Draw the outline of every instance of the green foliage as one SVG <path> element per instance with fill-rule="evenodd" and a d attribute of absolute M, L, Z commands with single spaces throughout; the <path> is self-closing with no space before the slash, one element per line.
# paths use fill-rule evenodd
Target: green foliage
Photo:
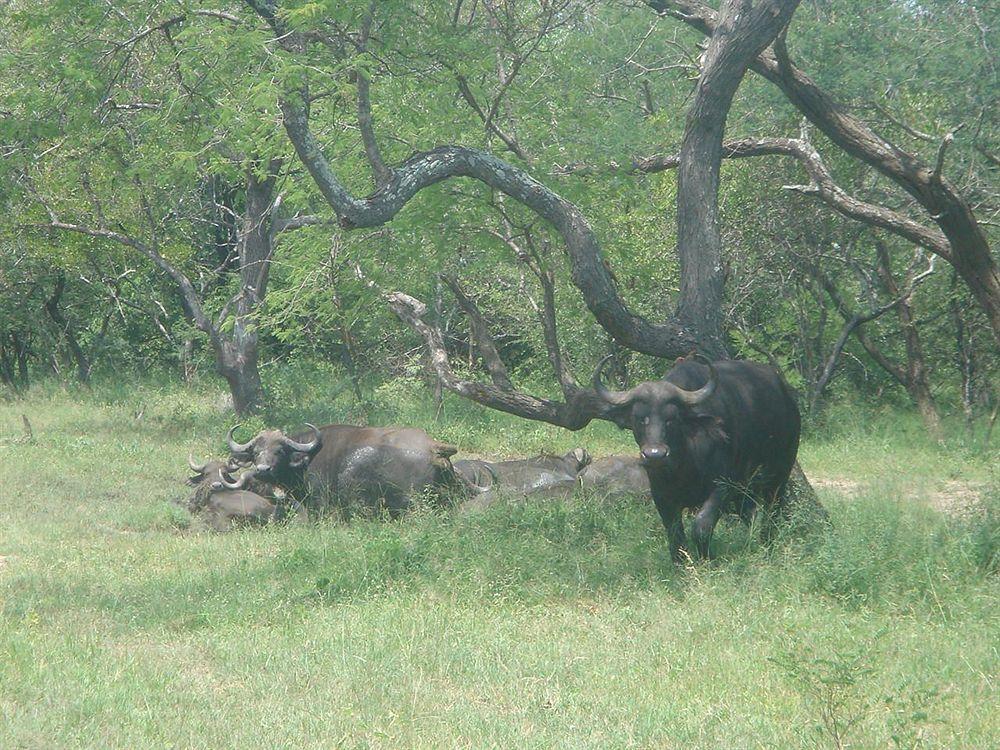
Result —
<path fill-rule="evenodd" d="M 655 320 L 670 313 L 679 288 L 673 221 L 675 175 L 638 176 L 619 169 L 637 155 L 677 151 L 695 69 L 698 34 L 663 17 L 653 25 L 648 9 L 608 3 L 512 4 L 501 13 L 467 4 L 279 2 L 281 18 L 317 42 L 289 55 L 250 8 L 237 5 L 219 15 L 194 4 L 128 0 L 107 8 L 50 0 L 12 4 L 4 16 L 3 65 L 0 178 L 0 313 L 22 340 L 35 330 L 27 360 L 30 380 L 56 366 L 68 379 L 67 350 L 38 305 L 57 270 L 66 273 L 70 329 L 94 360 L 95 374 L 182 366 L 208 373 L 214 365 L 206 339 L 186 322 L 172 281 L 134 250 L 90 237 L 36 230 L 47 217 L 40 196 L 66 221 L 117 228 L 154 245 L 192 280 L 212 316 L 240 289 L 224 257 L 237 229 L 244 177 L 275 158 L 283 159 L 280 212 L 286 217 L 329 210 L 287 145 L 276 104 L 279 93 L 305 84 L 311 93 L 311 122 L 337 174 L 357 196 L 373 185 L 357 132 L 354 73 L 362 70 L 370 79 L 376 137 L 390 165 L 445 142 L 484 148 L 514 162 L 579 206 L 595 229 L 623 295 L 635 311 Z M 479 183 L 449 182 L 424 191 L 390 225 L 372 233 L 346 233 L 325 224 L 280 236 L 266 302 L 254 318 L 266 371 L 304 360 L 341 364 L 372 395 L 377 386 L 408 370 L 419 340 L 386 311 L 382 291 L 399 289 L 440 307 L 439 321 L 456 358 L 466 358 L 467 323 L 435 277 L 442 271 L 458 275 L 485 312 L 513 375 L 543 395 L 557 395 L 535 310 L 542 292 L 522 261 L 497 238 L 501 209 L 543 249 L 543 265 L 555 272 L 557 315 L 566 361 L 582 377 L 610 345 L 572 283 L 556 234 Z M 807 270 L 811 262 L 837 281 L 842 296 L 859 312 L 886 301 L 888 294 L 871 284 L 875 236 L 781 186 L 804 181 L 800 167 L 789 159 L 771 158 L 725 163 L 720 197 L 727 266 L 727 313 L 735 353 L 777 363 L 806 403 L 842 400 L 858 390 L 870 399 L 907 399 L 904 389 L 854 340 L 849 342 L 826 395 L 812 391 L 843 321 Z M 788 38 L 793 57 L 829 91 L 874 119 L 880 129 L 932 162 L 939 137 L 963 121 L 980 123 L 962 132 L 948 153 L 949 174 L 965 174 L 970 201 L 987 206 L 992 201 L 985 154 L 995 153 L 991 62 L 993 10 L 949 2 L 868 4 L 839 0 L 800 7 Z M 953 305 L 964 314 L 963 340 L 974 354 L 968 409 L 989 414 L 998 360 L 988 328 L 965 291 L 939 272 L 912 297 L 930 378 L 942 411 L 956 408 L 962 385 Z M 772 85 L 749 76 L 735 101 L 728 135 L 793 135 L 799 118 Z M 815 133 L 813 137 L 840 184 L 860 198 L 893 203 L 886 186 Z M 908 356 L 897 317 L 890 313 L 864 327 L 870 342 L 901 367 Z M 459 80 L 498 128 L 514 136 L 525 159 L 509 151 L 458 91 Z M 635 379 L 661 375 L 665 364 L 634 356 L 629 367 Z M 6 340 L 0 348 L 4 388 L 21 387 Z M 902 277 L 911 248 L 890 242 L 894 273 Z M 355 45 L 370 13 L 370 34 L 364 51 Z M 906 122 L 930 139 L 909 133 L 893 122 Z M 497 67 L 517 74 L 504 83 Z M 557 168 L 584 165 L 582 174 Z M 275 378 L 274 399 L 285 396 Z"/>

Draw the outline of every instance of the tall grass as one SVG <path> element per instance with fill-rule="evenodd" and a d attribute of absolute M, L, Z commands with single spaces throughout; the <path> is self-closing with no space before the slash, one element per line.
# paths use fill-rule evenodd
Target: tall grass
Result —
<path fill-rule="evenodd" d="M 505 501 L 478 512 L 422 508 L 398 521 L 359 520 L 211 535 L 171 501 L 185 496 L 186 454 L 221 453 L 230 419 L 218 392 L 134 383 L 82 395 L 44 388 L 0 407 L 0 747 L 401 747 L 984 748 L 997 746 L 999 497 L 990 457 L 948 442 L 940 446 L 907 431 L 908 415 L 883 414 L 808 435 L 801 452 L 806 473 L 842 481 L 819 486 L 833 525 L 765 548 L 729 519 L 719 527 L 716 562 L 673 566 L 649 499 L 585 496 L 563 501 Z M 513 455 L 585 445 L 597 454 L 632 450 L 628 436 L 602 425 L 571 435 L 447 401 L 441 416 L 414 382 L 403 381 L 377 395 L 368 408 L 373 422 L 417 424 L 475 454 Z M 358 418 L 346 394 L 322 404 L 325 389 L 289 391 L 307 405 L 263 416 L 258 422 L 282 425 Z M 980 500 L 964 512 L 941 512 L 939 494 L 972 482 Z M 20 414 L 32 420 L 34 442 L 24 441 Z"/>

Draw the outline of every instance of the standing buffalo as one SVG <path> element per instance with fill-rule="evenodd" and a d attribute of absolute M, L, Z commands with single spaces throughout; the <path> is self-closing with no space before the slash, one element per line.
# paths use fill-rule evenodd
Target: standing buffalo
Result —
<path fill-rule="evenodd" d="M 236 469 L 232 464 L 219 461 L 209 461 L 198 465 L 189 457 L 189 466 L 195 474 L 186 481 L 196 488 L 186 507 L 193 513 L 201 513 L 210 527 L 218 531 L 227 531 L 235 527 L 261 525 L 284 518 L 286 509 L 265 496 L 272 494 L 273 488 L 259 482 L 254 482 L 250 485 L 254 491 L 241 489 L 227 489 L 223 483 L 232 483 L 231 472 Z"/>
<path fill-rule="evenodd" d="M 347 507 L 359 505 L 368 509 L 385 508 L 390 514 L 397 515 L 412 505 L 417 496 L 429 489 L 452 489 L 461 486 L 448 459 L 457 448 L 434 441 L 424 430 L 402 427 L 367 427 L 347 425 L 329 425 L 319 428 L 309 425 L 312 434 L 308 440 L 291 438 L 277 430 L 264 430 L 247 443 L 237 443 L 233 438 L 236 426 L 227 435 L 233 459 L 251 464 L 251 469 L 236 482 L 226 482 L 228 488 L 241 488 L 251 478 L 273 483 L 282 487 L 299 500 L 307 499 L 312 506 L 323 508 L 333 500 Z"/>
<path fill-rule="evenodd" d="M 775 368 L 748 361 L 728 360 L 710 364 L 681 359 L 662 380 L 641 383 L 627 392 L 610 392 L 600 380 L 605 358 L 594 372 L 593 385 L 608 407 L 607 416 L 622 427 L 631 429 L 638 445 L 655 504 L 668 533 L 672 558 L 679 559 L 686 546 L 682 509 L 697 509 L 692 531 L 700 555 L 708 556 L 712 532 L 722 512 L 731 504 L 736 505 L 745 523 L 751 521 L 756 501 L 769 512 L 785 510 L 785 487 L 796 457 L 800 431 L 800 415 L 789 388 Z M 765 536 L 772 534 L 771 520 L 766 519 Z"/>

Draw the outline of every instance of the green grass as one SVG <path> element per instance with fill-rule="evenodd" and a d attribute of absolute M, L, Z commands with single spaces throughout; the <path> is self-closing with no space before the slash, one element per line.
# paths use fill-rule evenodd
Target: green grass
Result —
<path fill-rule="evenodd" d="M 661 527 L 646 498 L 501 503 L 477 514 L 422 509 L 397 522 L 359 521 L 210 535 L 170 501 L 185 495 L 186 456 L 221 452 L 228 418 L 215 392 L 137 385 L 83 394 L 41 389 L 0 409 L 0 748 L 490 747 L 813 748 L 988 748 L 997 746 L 998 543 L 996 457 L 950 433 L 943 447 L 925 441 L 908 414 L 846 415 L 837 428 L 807 437 L 801 456 L 806 473 L 839 480 L 820 489 L 834 527 L 763 550 L 736 523 L 724 522 L 717 537 L 718 561 L 677 568 L 670 564 Z M 629 435 L 600 424 L 576 435 L 490 413 L 449 399 L 438 422 L 421 389 L 405 383 L 377 395 L 372 421 L 418 424 L 471 453 L 513 455 L 585 445 L 595 454 L 631 451 Z M 346 400 L 310 407 L 307 393 L 299 410 L 267 415 L 274 424 L 356 418 Z M 976 484 L 990 515 L 944 514 L 937 500 L 959 481 Z M 22 441 L 21 413 L 34 425 L 35 442 Z"/>

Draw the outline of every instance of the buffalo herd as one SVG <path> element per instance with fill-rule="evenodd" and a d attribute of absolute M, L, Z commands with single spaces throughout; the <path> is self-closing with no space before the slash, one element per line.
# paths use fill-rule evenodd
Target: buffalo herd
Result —
<path fill-rule="evenodd" d="M 484 508 L 500 496 L 530 498 L 566 497 L 578 491 L 651 497 L 668 535 L 671 556 L 676 560 L 687 554 L 682 512 L 689 509 L 694 515 L 691 532 L 698 554 L 707 557 L 714 528 L 722 513 L 733 512 L 749 525 L 761 509 L 765 541 L 772 535 L 777 521 L 787 514 L 786 487 L 798 450 L 800 416 L 789 387 L 774 368 L 749 361 L 729 360 L 714 362 L 680 359 L 662 380 L 643 382 L 626 391 L 610 391 L 600 378 L 606 359 L 595 370 L 592 385 L 602 410 L 599 416 L 633 432 L 639 455 L 594 458 L 582 447 L 561 456 L 541 455 L 525 459 L 493 462 L 471 458 L 452 460 L 458 450 L 417 428 L 328 425 L 289 435 L 279 430 L 263 430 L 245 442 L 237 442 L 235 426 L 228 432 L 229 459 L 189 465 L 194 474 L 187 482 L 195 487 L 187 508 L 203 516 L 208 527 L 219 530 L 313 517 L 330 511 L 376 513 L 397 517 L 421 502 L 457 503 L 464 509 Z"/>

